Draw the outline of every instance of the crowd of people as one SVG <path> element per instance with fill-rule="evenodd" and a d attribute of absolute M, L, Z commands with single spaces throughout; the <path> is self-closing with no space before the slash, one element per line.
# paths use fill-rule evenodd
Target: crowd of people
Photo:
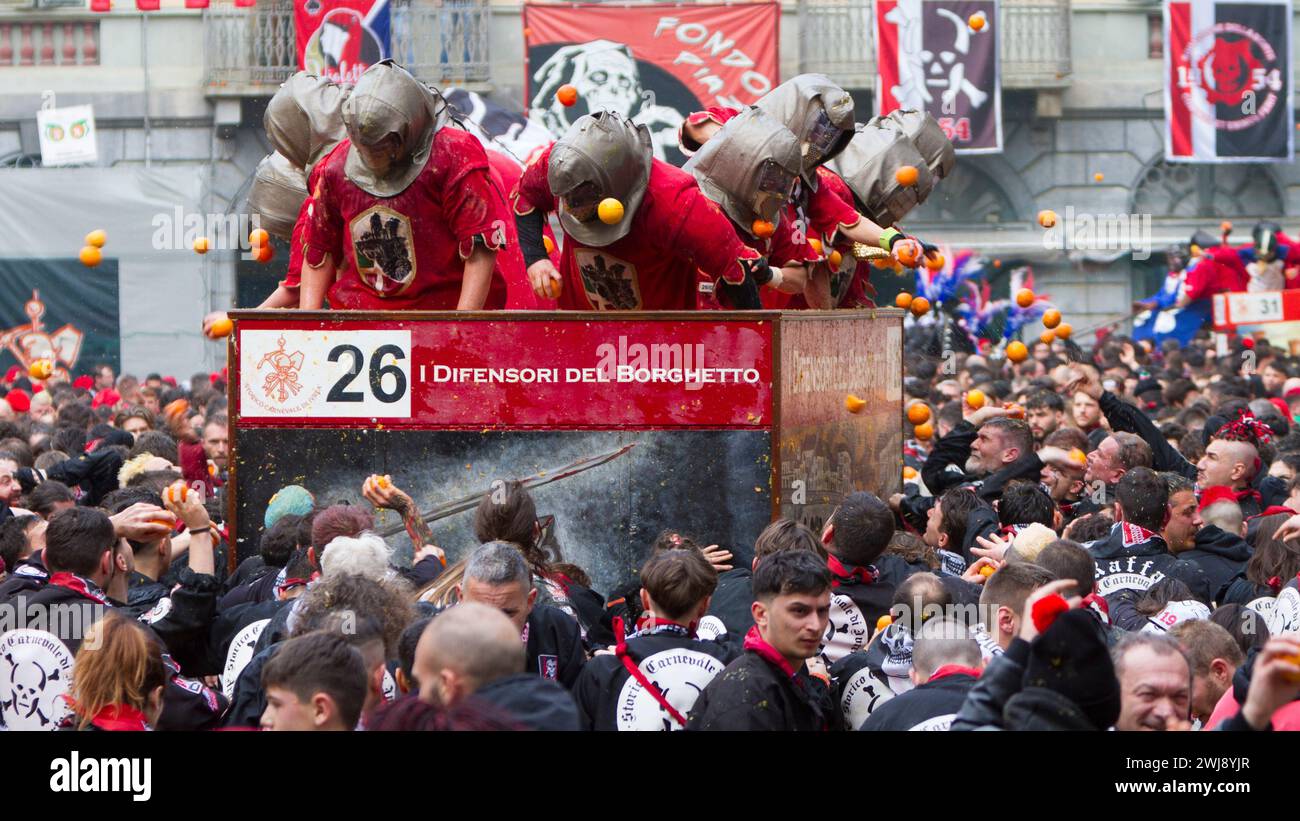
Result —
<path fill-rule="evenodd" d="M 1069 341 L 1037 346 L 1022 364 L 978 355 L 930 359 L 933 331 L 917 325 L 908 344 L 905 415 L 911 428 L 921 404 L 935 417 L 933 438 L 906 440 L 904 490 L 885 498 L 861 490 L 843 498 L 818 534 L 792 518 L 775 520 L 751 545 L 715 545 L 678 531 L 660 534 L 627 587 L 601 591 L 542 534 L 532 496 L 519 482 L 503 482 L 473 510 L 475 545 L 437 545 L 414 500 L 387 476 L 370 476 L 359 490 L 367 504 L 319 504 L 307 486 L 286 485 L 267 503 L 257 553 L 233 564 L 220 502 L 227 473 L 224 375 L 196 373 L 185 387 L 151 374 L 143 382 L 101 366 L 93 375 L 35 386 L 15 369 L 0 407 L 1 643 L 9 669 L 0 711 L 9 729 L 536 730 L 963 730 L 978 729 L 1258 730 L 1300 728 L 1300 428 L 1293 432 L 1300 393 L 1294 362 L 1262 340 L 1219 357 L 1208 343 L 1157 350 L 1114 335 L 1086 354 Z M 416 550 L 408 564 L 374 531 L 381 510 L 400 515 Z M 54 635 L 44 645 L 27 639 L 35 629 Z"/>

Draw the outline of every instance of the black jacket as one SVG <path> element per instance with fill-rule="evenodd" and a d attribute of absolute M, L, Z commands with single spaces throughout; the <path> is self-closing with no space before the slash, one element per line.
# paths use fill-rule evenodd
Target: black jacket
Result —
<path fill-rule="evenodd" d="M 127 609 L 137 618 L 152 609 L 169 591 L 169 587 L 137 571 L 132 571 L 128 581 L 128 588 Z"/>
<path fill-rule="evenodd" d="M 0 586 L 0 605 L 9 605 L 19 595 L 29 595 L 46 584 L 49 574 L 42 561 L 41 551 L 36 551 L 24 559 L 19 561 L 16 567 L 8 569 L 8 575 Z"/>
<path fill-rule="evenodd" d="M 884 703 L 867 718 L 858 729 L 868 731 L 947 730 L 979 678 L 962 667 L 946 673 L 941 668 L 940 675 Z"/>
<path fill-rule="evenodd" d="M 100 447 L 90 454 L 82 454 L 54 465 L 44 472 L 21 466 L 14 476 L 26 494 L 47 479 L 61 482 L 69 487 L 80 487 L 83 494 L 78 504 L 88 506 L 97 506 L 104 496 L 119 488 L 118 475 L 124 462 L 122 455 L 111 447 Z"/>
<path fill-rule="evenodd" d="M 732 645 L 696 639 L 678 625 L 662 625 L 627 638 L 626 655 L 681 715 L 688 715 L 699 693 L 737 655 Z M 677 730 L 682 728 L 646 689 L 631 676 L 621 658 L 615 654 L 599 654 L 587 662 L 573 690 L 583 730 Z"/>
<path fill-rule="evenodd" d="M 814 731 L 842 729 L 839 710 L 833 709 L 828 688 L 823 682 L 810 676 L 804 665 L 794 671 L 789 670 L 766 643 L 761 650 L 748 640 L 744 652 L 708 684 L 697 698 L 688 720 L 687 730 L 740 731 L 764 730 L 771 731 Z"/>
<path fill-rule="evenodd" d="M 207 629 L 212 618 L 217 584 L 214 577 L 204 574 L 196 574 L 186 569 L 181 578 L 181 586 L 162 599 L 150 610 L 142 614 L 132 612 L 131 608 L 110 600 L 96 588 L 82 591 L 70 587 L 47 583 L 34 592 L 24 594 L 29 614 L 34 609 L 45 613 L 46 622 L 52 626 L 56 615 L 77 612 L 83 627 L 72 635 L 58 635 L 74 655 L 80 645 L 84 632 L 110 608 L 116 608 L 149 626 L 159 638 L 168 652 L 189 674 L 204 675 L 207 658 Z"/>
<path fill-rule="evenodd" d="M 510 718 L 534 730 L 551 731 L 576 731 L 580 729 L 578 710 L 569 691 L 554 682 L 541 679 L 527 671 L 522 673 L 495 680 L 477 689 L 472 698 L 495 706 L 508 713 Z"/>
<path fill-rule="evenodd" d="M 724 626 L 730 641 L 739 649 L 744 637 L 754 625 L 752 614 L 753 595 L 752 590 L 752 573 L 749 567 L 737 567 L 719 575 L 717 586 L 712 597 L 707 615 L 719 619 Z"/>
<path fill-rule="evenodd" d="M 247 664 L 238 676 L 230 701 L 230 706 L 223 719 L 222 726 L 229 728 L 259 728 L 260 719 L 267 707 L 266 694 L 261 685 L 261 674 L 266 663 L 280 648 L 281 644 L 274 644 L 263 650 L 259 651 Z"/>
<path fill-rule="evenodd" d="M 867 644 L 881 616 L 888 614 L 896 587 L 883 579 L 876 568 L 865 568 L 867 574 L 876 573 L 876 581 L 864 581 L 859 576 L 847 577 L 833 573 L 833 590 L 830 612 L 830 621 L 820 654 L 827 667 L 849 654 L 862 650 Z"/>
<path fill-rule="evenodd" d="M 1161 536 L 1126 522 L 1116 522 L 1107 537 L 1085 545 L 1094 558 L 1096 568 L 1097 594 L 1107 598 L 1124 588 L 1144 591 L 1166 576 L 1172 576 L 1186 583 L 1195 597 L 1206 604 L 1211 601 L 1212 594 L 1207 576 L 1197 564 L 1176 557 L 1168 551 L 1166 543 Z"/>
<path fill-rule="evenodd" d="M 546 605 L 537 605 L 532 610 L 526 623 L 527 636 L 526 647 L 526 672 L 559 682 L 566 688 L 573 688 L 587 659 L 579 626 L 575 620 L 557 608 Z"/>
<path fill-rule="evenodd" d="M 1237 535 L 1226 532 L 1214 525 L 1204 525 L 1195 536 L 1195 548 L 1176 555 L 1181 560 L 1193 562 L 1202 570 L 1208 581 L 1208 588 L 1216 603 L 1222 603 L 1222 596 L 1227 587 L 1238 574 L 1242 572 L 1252 553 L 1249 544 Z"/>
<path fill-rule="evenodd" d="M 1218 605 L 1233 604 L 1245 606 L 1259 598 L 1266 597 L 1272 597 L 1276 594 L 1269 586 L 1252 583 L 1242 572 L 1227 583 L 1219 595 Z"/>

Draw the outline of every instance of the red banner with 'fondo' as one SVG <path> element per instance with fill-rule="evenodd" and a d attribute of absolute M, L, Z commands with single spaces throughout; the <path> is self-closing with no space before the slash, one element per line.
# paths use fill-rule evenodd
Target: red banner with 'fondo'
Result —
<path fill-rule="evenodd" d="M 674 5 L 616 6 L 600 4 L 525 5 L 524 32 L 527 51 L 525 97 L 530 119 L 542 124 L 558 139 L 577 118 L 596 111 L 613 110 L 651 128 L 657 157 L 679 165 L 685 159 L 677 149 L 677 129 L 689 113 L 713 106 L 741 107 L 752 104 L 778 83 L 778 3 L 746 3 L 737 5 Z M 567 107 L 556 99 L 556 90 L 568 83 L 578 91 L 577 104 Z"/>

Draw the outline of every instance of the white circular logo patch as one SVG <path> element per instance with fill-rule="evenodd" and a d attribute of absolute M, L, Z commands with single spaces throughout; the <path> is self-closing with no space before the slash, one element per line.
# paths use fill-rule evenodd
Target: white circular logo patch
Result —
<path fill-rule="evenodd" d="M 154 607 L 140 617 L 140 620 L 148 624 L 154 624 L 167 616 L 172 611 L 172 601 L 169 595 L 158 600 Z"/>
<path fill-rule="evenodd" d="M 63 698 L 70 686 L 73 657 L 63 642 L 51 633 L 28 629 L 11 630 L 0 638 L 0 717 L 8 730 L 55 730 L 70 709 Z"/>
<path fill-rule="evenodd" d="M 869 717 L 879 705 L 893 698 L 895 694 L 889 686 L 876 678 L 868 667 L 864 666 L 846 683 L 842 691 L 841 708 L 848 726 L 855 730 Z"/>
<path fill-rule="evenodd" d="M 221 678 L 222 693 L 229 699 L 233 699 L 235 686 L 240 673 L 253 657 L 256 643 L 271 619 L 267 618 L 248 624 L 237 633 L 229 646 L 225 666 Z"/>
<path fill-rule="evenodd" d="M 727 633 L 726 625 L 717 616 L 707 615 L 701 619 L 696 627 L 696 633 L 698 638 L 702 640 L 711 640 L 716 641 L 721 637 L 725 637 Z"/>
<path fill-rule="evenodd" d="M 832 596 L 828 625 L 821 652 L 823 660 L 829 666 L 848 655 L 865 647 L 870 637 L 870 632 L 864 616 L 854 601 L 847 596 L 836 594 Z"/>
<path fill-rule="evenodd" d="M 643 660 L 639 666 L 641 673 L 682 716 L 688 715 L 701 691 L 726 666 L 718 659 L 705 653 L 684 649 L 675 649 L 658 652 Z M 634 677 L 629 676 L 617 698 L 616 721 L 618 731 L 653 731 L 678 730 L 682 728 L 660 704 Z"/>

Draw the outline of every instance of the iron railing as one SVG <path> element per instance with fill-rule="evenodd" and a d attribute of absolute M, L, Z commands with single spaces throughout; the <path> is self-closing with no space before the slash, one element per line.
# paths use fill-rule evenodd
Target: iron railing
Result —
<path fill-rule="evenodd" d="M 209 93 L 223 95 L 261 95 L 273 93 L 278 85 L 298 70 L 292 0 L 264 0 L 253 7 L 214 6 L 204 12 L 206 74 Z M 483 87 L 489 82 L 489 0 L 392 0 L 392 57 L 422 80 L 437 85 L 454 85 L 470 88 Z"/>
<path fill-rule="evenodd" d="M 1065 86 L 1072 68 L 1070 42 L 1070 0 L 1000 0 L 1000 49 L 1002 84 L 1005 88 L 1045 88 Z M 873 88 L 875 67 L 872 21 L 872 0 L 799 0 L 800 71 L 826 74 L 839 83 L 849 88 Z"/>

